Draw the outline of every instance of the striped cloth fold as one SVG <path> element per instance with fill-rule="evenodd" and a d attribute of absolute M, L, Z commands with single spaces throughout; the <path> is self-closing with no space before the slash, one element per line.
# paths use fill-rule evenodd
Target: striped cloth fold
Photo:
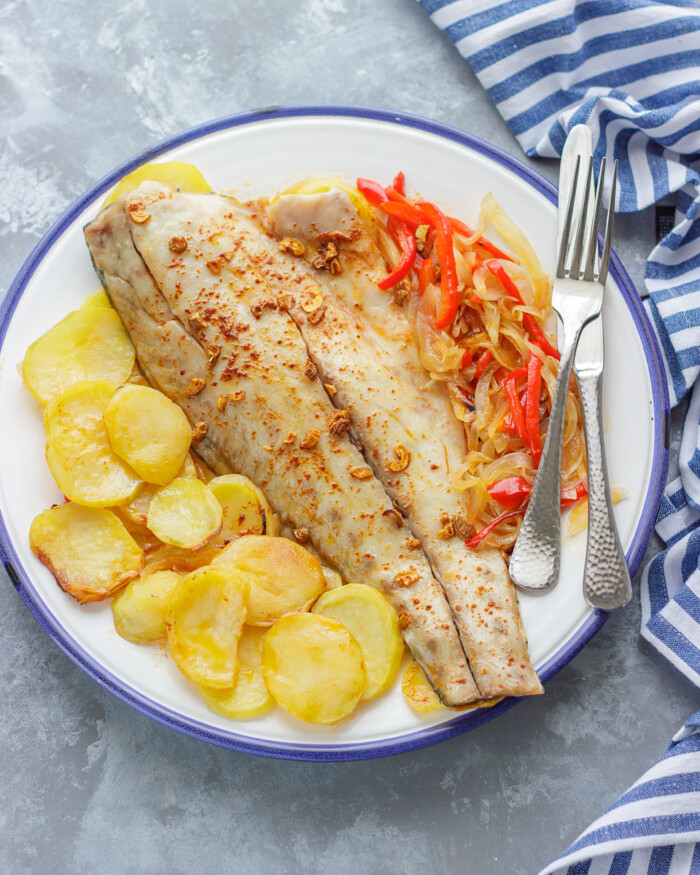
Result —
<path fill-rule="evenodd" d="M 633 212 L 675 195 L 675 225 L 648 256 L 645 280 L 649 295 L 645 306 L 660 343 L 672 406 L 692 392 L 680 452 L 680 476 L 667 486 L 656 529 L 668 548 L 652 560 L 642 577 L 642 635 L 694 683 L 700 687 L 700 350 L 700 7 L 690 0 L 418 0 L 433 22 L 452 39 L 529 156 L 558 157 L 570 128 L 584 122 L 592 131 L 596 164 L 604 155 L 619 162 L 618 212 Z M 620 875 L 700 873 L 700 710 L 678 732 L 665 756 L 540 875 Z"/>

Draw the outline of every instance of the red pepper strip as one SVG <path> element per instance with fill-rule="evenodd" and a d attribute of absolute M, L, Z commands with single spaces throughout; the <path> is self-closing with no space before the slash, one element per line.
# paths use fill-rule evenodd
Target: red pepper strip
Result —
<path fill-rule="evenodd" d="M 389 231 L 394 236 L 402 252 L 401 259 L 393 271 L 376 284 L 383 290 L 387 290 L 403 279 L 414 265 L 417 254 L 415 236 L 406 226 L 395 220 L 389 219 Z"/>
<path fill-rule="evenodd" d="M 474 379 L 477 380 L 482 375 L 492 360 L 493 356 L 492 351 L 488 350 L 481 355 L 477 361 L 476 372 L 475 370 Z"/>
<path fill-rule="evenodd" d="M 495 260 L 490 260 L 484 263 L 489 271 L 500 281 L 506 292 L 520 304 L 524 304 L 521 294 L 517 286 L 499 262 Z"/>
<path fill-rule="evenodd" d="M 461 364 L 462 367 L 467 367 L 473 364 L 473 358 L 471 354 L 468 350 L 465 350 L 462 357 Z"/>
<path fill-rule="evenodd" d="M 453 245 L 453 230 L 446 216 L 434 205 L 426 202 L 418 202 L 416 205 L 421 212 L 425 213 L 436 232 L 435 249 L 440 266 L 440 281 L 442 296 L 439 310 L 436 316 L 435 325 L 437 329 L 445 328 L 453 322 L 457 313 L 460 300 Z"/>
<path fill-rule="evenodd" d="M 523 507 L 522 509 L 509 511 L 499 516 L 469 539 L 465 543 L 468 548 L 474 548 L 501 522 L 506 519 L 514 516 L 524 514 L 525 510 Z"/>
<path fill-rule="evenodd" d="M 504 508 L 508 510 L 513 510 L 519 507 L 526 498 L 530 496 L 532 488 L 528 481 L 524 478 L 520 476 L 511 476 L 498 481 L 487 488 L 489 495 Z"/>
<path fill-rule="evenodd" d="M 434 274 L 432 258 L 427 258 L 422 263 L 419 269 L 419 291 L 422 296 L 428 286 L 434 282 Z"/>
<path fill-rule="evenodd" d="M 526 431 L 529 438 L 529 443 L 534 465 L 538 467 L 541 456 L 542 449 L 540 436 L 539 407 L 541 384 L 541 361 L 537 355 L 531 353 L 527 369 L 527 399 L 525 409 Z"/>
<path fill-rule="evenodd" d="M 400 171 L 395 177 L 393 181 L 392 186 L 399 194 L 405 196 L 405 177 L 404 172 Z"/>
<path fill-rule="evenodd" d="M 380 209 L 389 215 L 396 218 L 415 229 L 420 225 L 424 225 L 429 224 L 428 218 L 410 204 L 388 200 L 380 204 Z"/>
<path fill-rule="evenodd" d="M 562 491 L 561 500 L 561 504 L 562 508 L 575 503 L 588 495 L 587 489 L 583 482 L 579 482 L 575 487 Z"/>
<path fill-rule="evenodd" d="M 527 376 L 528 372 L 527 366 L 521 366 L 510 372 L 506 374 L 504 379 L 516 381 L 523 377 Z"/>
<path fill-rule="evenodd" d="M 556 347 L 552 345 L 535 319 L 531 314 L 523 314 L 523 325 L 530 334 L 536 344 L 546 354 L 560 361 L 560 354 Z"/>
<path fill-rule="evenodd" d="M 504 252 L 484 237 L 480 237 L 475 243 L 496 257 L 507 261 L 514 262 L 513 258 Z M 452 217 L 448 217 L 451 223 L 455 232 L 463 236 L 468 237 L 473 236 L 474 230 L 461 221 Z"/>
<path fill-rule="evenodd" d="M 529 443 L 526 429 L 525 416 L 519 397 L 514 379 L 506 378 L 503 382 L 504 387 L 509 404 L 514 425 L 518 434 L 525 444 Z"/>
<path fill-rule="evenodd" d="M 395 185 L 387 186 L 386 191 L 388 199 L 392 201 L 402 203 L 406 205 L 413 206 L 403 193 L 396 189 Z"/>
<path fill-rule="evenodd" d="M 560 354 L 547 338 L 532 314 L 523 313 L 523 325 L 532 337 L 534 342 L 548 355 L 560 360 Z M 497 277 L 509 295 L 515 299 L 519 304 L 524 304 L 519 290 L 516 285 L 500 263 L 494 260 L 490 260 L 484 264 L 493 275 Z"/>
<path fill-rule="evenodd" d="M 366 199 L 370 203 L 375 206 L 380 206 L 381 203 L 387 201 L 388 197 L 385 189 L 374 181 L 362 178 L 356 179 L 356 186 L 358 190 Z"/>

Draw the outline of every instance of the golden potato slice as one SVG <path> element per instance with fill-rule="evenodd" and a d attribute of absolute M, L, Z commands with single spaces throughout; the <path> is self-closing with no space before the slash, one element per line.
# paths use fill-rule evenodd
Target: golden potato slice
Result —
<path fill-rule="evenodd" d="M 312 612 L 338 619 L 349 631 L 361 647 L 367 676 L 367 683 L 363 696 L 364 701 L 375 698 L 393 683 L 402 659 L 404 647 L 399 628 L 398 616 L 395 610 L 378 590 L 368 585 L 358 584 L 347 584 L 323 594 L 313 606 Z"/>
<path fill-rule="evenodd" d="M 163 183 L 184 192 L 195 193 L 210 193 L 212 189 L 195 165 L 174 161 L 158 163 L 150 163 L 136 169 L 121 180 L 110 193 L 102 204 L 101 209 L 115 201 L 120 196 L 138 187 L 142 182 L 149 180 Z"/>
<path fill-rule="evenodd" d="M 119 635 L 129 641 L 139 644 L 149 644 L 164 640 L 167 636 L 166 622 L 172 593 L 182 578 L 181 574 L 171 571 L 157 571 L 132 581 L 113 599 L 112 607 L 114 626 Z"/>
<path fill-rule="evenodd" d="M 334 724 L 350 714 L 361 699 L 366 685 L 366 674 L 360 646 L 338 619 L 306 613 L 285 615 L 264 635 L 262 661 L 263 675 L 271 695 L 280 706 L 300 719 L 311 723 Z"/>
<path fill-rule="evenodd" d="M 122 518 L 135 525 L 145 527 L 147 523 L 147 517 L 152 499 L 161 487 L 151 483 L 142 483 L 132 498 L 126 503 L 117 507 L 116 512 Z M 181 468 L 177 474 L 177 478 L 197 479 L 195 467 L 188 454 Z"/>
<path fill-rule="evenodd" d="M 128 379 L 134 365 L 135 355 L 133 345 L 116 312 L 112 308 L 93 306 L 79 309 L 71 313 L 50 329 L 29 347 L 22 363 L 22 376 L 29 391 L 40 401 L 46 403 L 70 385 L 83 381 L 109 380 L 117 385 Z"/>
<path fill-rule="evenodd" d="M 230 567 L 239 570 L 250 583 L 247 623 L 251 625 L 268 625 L 284 615 L 292 612 L 307 610 L 313 602 L 326 588 L 326 583 L 318 560 L 301 546 L 285 538 L 251 535 L 245 535 L 231 542 L 212 563 L 216 567 Z"/>
<path fill-rule="evenodd" d="M 109 297 L 104 289 L 101 289 L 87 296 L 81 305 L 81 308 L 94 307 L 98 307 L 111 308 L 112 306 Z"/>
<path fill-rule="evenodd" d="M 148 386 L 127 384 L 117 390 L 104 411 L 104 421 L 110 443 L 115 452 L 123 459 L 146 481 L 160 485 L 166 485 L 176 477 L 188 454 L 192 437 L 192 429 L 183 411 L 163 393 Z"/>
<path fill-rule="evenodd" d="M 322 565 L 321 568 L 323 574 L 326 581 L 326 588 L 329 590 L 335 589 L 343 586 L 343 580 L 339 573 L 327 567 Z"/>
<path fill-rule="evenodd" d="M 64 495 L 71 500 L 88 506 L 101 507 L 125 503 L 133 497 L 140 482 L 134 471 L 115 454 L 109 443 L 103 420 L 103 413 L 117 388 L 107 381 L 86 381 L 71 385 L 52 400 L 45 410 L 44 421 L 47 434 L 46 459 L 52 474 Z"/>
<path fill-rule="evenodd" d="M 168 640 L 172 656 L 183 674 L 196 684 L 220 688 L 234 686 L 237 667 L 237 646 L 246 617 L 247 583 L 240 574 L 231 569 L 204 567 L 188 575 L 180 581 L 172 594 L 167 623 Z"/>
<path fill-rule="evenodd" d="M 81 603 L 104 599 L 138 575 L 144 564 L 144 554 L 114 513 L 106 509 L 85 507 L 72 503 L 65 503 L 44 511 L 35 518 L 30 527 L 30 545 L 37 558 L 50 569 L 60 587 Z"/>
<path fill-rule="evenodd" d="M 157 491 L 151 500 L 147 517 L 147 526 L 160 540 L 173 546 L 194 550 L 204 545 L 220 532 L 223 521 L 223 514 L 221 506 L 215 497 L 201 481 L 184 478 L 178 478 Z"/>
<path fill-rule="evenodd" d="M 262 639 L 265 629 L 246 626 L 238 643 L 238 671 L 234 687 L 218 689 L 210 687 L 197 686 L 209 710 L 231 719 L 248 719 L 259 715 L 271 707 L 273 700 L 266 686 L 262 671 Z"/>
<path fill-rule="evenodd" d="M 207 485 L 222 506 L 223 516 L 223 527 L 216 540 L 222 544 L 244 534 L 264 535 L 266 531 L 266 519 L 264 510 L 259 500 L 257 487 L 243 475 L 230 474 L 213 478 Z"/>
<path fill-rule="evenodd" d="M 416 660 L 411 660 L 403 673 L 401 687 L 403 694 L 411 707 L 420 714 L 426 714 L 443 707 L 437 694 L 428 681 L 424 671 Z"/>

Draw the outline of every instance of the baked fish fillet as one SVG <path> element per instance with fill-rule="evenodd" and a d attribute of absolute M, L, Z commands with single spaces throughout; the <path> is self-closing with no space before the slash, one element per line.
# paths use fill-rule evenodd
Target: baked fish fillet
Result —
<path fill-rule="evenodd" d="M 539 694 L 543 689 L 530 661 L 515 591 L 501 553 L 493 549 L 470 550 L 464 544 L 468 529 L 462 497 L 453 485 L 453 473 L 467 454 L 463 427 L 455 417 L 444 384 L 431 380 L 421 363 L 407 312 L 411 301 L 397 302 L 390 293 L 377 288 L 376 281 L 386 274 L 384 263 L 347 193 L 333 189 L 325 194 L 281 196 L 269 206 L 266 223 L 290 250 L 299 239 L 316 270 L 285 264 L 274 254 L 275 244 L 264 240 L 239 214 L 239 224 L 247 228 L 243 245 L 274 291 L 293 290 L 295 303 L 290 310 L 323 377 L 338 392 L 332 397 L 337 406 L 349 409 L 353 430 L 364 446 L 366 458 L 404 514 L 409 527 L 420 542 L 450 603 L 476 683 L 483 697 Z M 323 319 L 312 319 L 307 311 L 316 304 L 323 309 Z"/>
<path fill-rule="evenodd" d="M 308 358 L 305 342 L 291 316 L 277 305 L 275 295 L 241 244 L 241 231 L 230 200 L 215 195 L 184 195 L 152 182 L 117 200 L 85 228 L 85 236 L 97 271 L 135 346 L 140 366 L 150 382 L 179 404 L 195 428 L 196 450 L 216 473 L 239 472 L 262 487 L 272 507 L 292 530 L 307 530 L 316 553 L 340 571 L 346 582 L 368 583 L 382 590 L 399 613 L 404 639 L 446 704 L 461 706 L 479 698 L 448 604 L 419 544 L 405 527 L 397 528 L 397 515 L 385 490 L 347 435 L 347 418 L 334 407 Z"/>

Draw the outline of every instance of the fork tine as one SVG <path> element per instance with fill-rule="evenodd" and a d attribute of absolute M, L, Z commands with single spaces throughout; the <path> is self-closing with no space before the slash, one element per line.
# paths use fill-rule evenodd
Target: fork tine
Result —
<path fill-rule="evenodd" d="M 601 216 L 603 188 L 606 168 L 606 159 L 604 156 L 601 161 L 593 216 L 590 225 L 590 232 L 588 241 L 586 262 L 583 277 L 585 281 L 594 281 L 594 271 L 598 240 L 598 230 Z"/>
<path fill-rule="evenodd" d="M 556 273 L 557 277 L 565 277 L 565 266 L 575 200 L 580 164 L 580 155 L 576 160 L 575 170 L 570 193 L 565 220 L 563 224 Z"/>
<path fill-rule="evenodd" d="M 611 250 L 612 233 L 612 229 L 614 217 L 618 163 L 616 159 L 613 168 L 613 176 L 611 186 L 608 213 L 606 221 L 605 238 L 600 263 L 599 275 L 598 279 L 601 284 L 605 283 L 607 276 Z"/>
<path fill-rule="evenodd" d="M 591 157 L 588 168 L 581 211 L 574 246 L 569 276 L 573 279 L 581 279 L 581 270 L 583 243 L 587 220 L 588 206 L 593 175 L 593 158 Z"/>

